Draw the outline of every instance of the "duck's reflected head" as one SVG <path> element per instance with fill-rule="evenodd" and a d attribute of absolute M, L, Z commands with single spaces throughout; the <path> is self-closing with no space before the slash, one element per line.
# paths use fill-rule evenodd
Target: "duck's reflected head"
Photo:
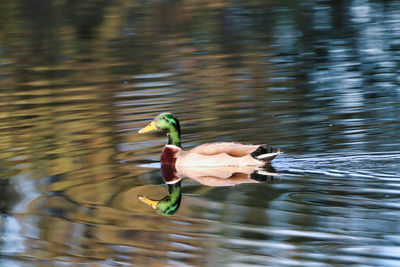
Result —
<path fill-rule="evenodd" d="M 143 202 L 144 203 L 145 203 L 150 206 L 154 209 L 157 209 L 157 205 L 159 202 L 160 201 L 152 200 L 150 199 L 145 196 L 141 195 L 138 195 L 139 200 Z"/>
<path fill-rule="evenodd" d="M 181 189 L 181 182 L 176 183 L 168 185 L 169 189 L 169 194 L 160 200 L 154 200 L 150 199 L 143 195 L 138 195 L 139 200 L 148 205 L 154 209 L 160 214 L 165 215 L 171 215 L 175 214 L 178 210 L 180 206 L 181 198 L 182 194 Z"/>

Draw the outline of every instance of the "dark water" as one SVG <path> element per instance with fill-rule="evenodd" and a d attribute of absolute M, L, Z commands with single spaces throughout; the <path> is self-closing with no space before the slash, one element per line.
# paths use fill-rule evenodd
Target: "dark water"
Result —
<path fill-rule="evenodd" d="M 5 1 L 0 1 L 0 266 L 334 266 L 400 266 L 400 1 L 117 1 Z M 267 143 L 285 151 L 273 163 L 274 170 L 282 175 L 231 186 L 204 185 L 199 180 L 186 178 L 181 181 L 182 200 L 178 211 L 172 216 L 161 216 L 137 198 L 139 194 L 155 199 L 164 197 L 169 191 L 160 173 L 159 154 L 166 140 L 162 134 L 137 135 L 137 131 L 163 110 L 174 112 L 181 120 L 184 147 L 188 148 L 205 142 L 218 141 L 238 141 L 246 143 Z"/>

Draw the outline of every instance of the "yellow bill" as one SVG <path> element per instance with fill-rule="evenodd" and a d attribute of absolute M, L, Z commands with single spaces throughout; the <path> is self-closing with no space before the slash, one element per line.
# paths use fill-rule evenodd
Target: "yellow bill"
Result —
<path fill-rule="evenodd" d="M 145 133 L 153 130 L 155 130 L 158 128 L 155 126 L 155 122 L 153 120 L 150 124 L 143 128 L 138 131 L 139 134 Z"/>
<path fill-rule="evenodd" d="M 156 207 L 159 202 L 160 201 L 152 200 L 142 195 L 140 195 L 138 196 L 139 200 L 140 200 L 150 206 L 154 209 L 156 209 Z"/>

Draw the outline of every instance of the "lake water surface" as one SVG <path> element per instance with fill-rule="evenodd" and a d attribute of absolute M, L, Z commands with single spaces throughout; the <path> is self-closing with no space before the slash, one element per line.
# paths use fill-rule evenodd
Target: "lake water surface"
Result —
<path fill-rule="evenodd" d="M 4 0 L 0 7 L 0 266 L 400 266 L 400 1 L 394 1 L 173 1 L 18 1 Z M 267 143 L 283 151 L 267 169 L 243 179 L 201 180 L 192 169 L 180 183 L 160 171 L 159 155 L 167 138 L 161 133 L 140 135 L 136 132 L 163 111 L 173 112 L 181 121 L 184 149 L 208 142 L 233 141 L 256 144 Z M 168 188 L 180 189 L 181 201 L 176 213 L 170 216 L 161 215 L 139 200 L 138 194 L 159 200 L 168 194 Z"/>

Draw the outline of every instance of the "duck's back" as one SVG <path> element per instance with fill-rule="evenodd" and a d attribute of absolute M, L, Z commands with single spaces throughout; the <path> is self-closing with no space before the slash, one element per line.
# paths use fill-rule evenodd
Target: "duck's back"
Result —
<path fill-rule="evenodd" d="M 218 142 L 214 143 L 208 143 L 197 146 L 187 151 L 190 153 L 195 153 L 197 154 L 211 156 L 216 155 L 221 153 L 225 153 L 233 157 L 242 157 L 246 155 L 248 155 L 257 149 L 260 145 L 246 145 L 234 142 Z"/>
<path fill-rule="evenodd" d="M 191 149 L 187 151 L 182 151 L 177 159 L 176 164 L 183 166 L 238 166 L 243 165 L 260 166 L 265 164 L 251 156 L 251 153 L 257 149 L 260 145 L 245 145 L 237 143 L 231 142 L 219 142 L 217 143 L 209 143 L 200 145 Z"/>
<path fill-rule="evenodd" d="M 265 145 L 248 145 L 232 142 L 221 142 L 217 143 L 211 143 L 203 144 L 186 151 L 183 150 L 179 147 L 172 145 L 166 145 L 163 150 L 161 156 L 161 162 L 164 164 L 182 166 L 262 166 L 270 162 L 275 156 L 279 154 L 279 151 L 275 153 L 270 153 L 266 151 Z"/>

